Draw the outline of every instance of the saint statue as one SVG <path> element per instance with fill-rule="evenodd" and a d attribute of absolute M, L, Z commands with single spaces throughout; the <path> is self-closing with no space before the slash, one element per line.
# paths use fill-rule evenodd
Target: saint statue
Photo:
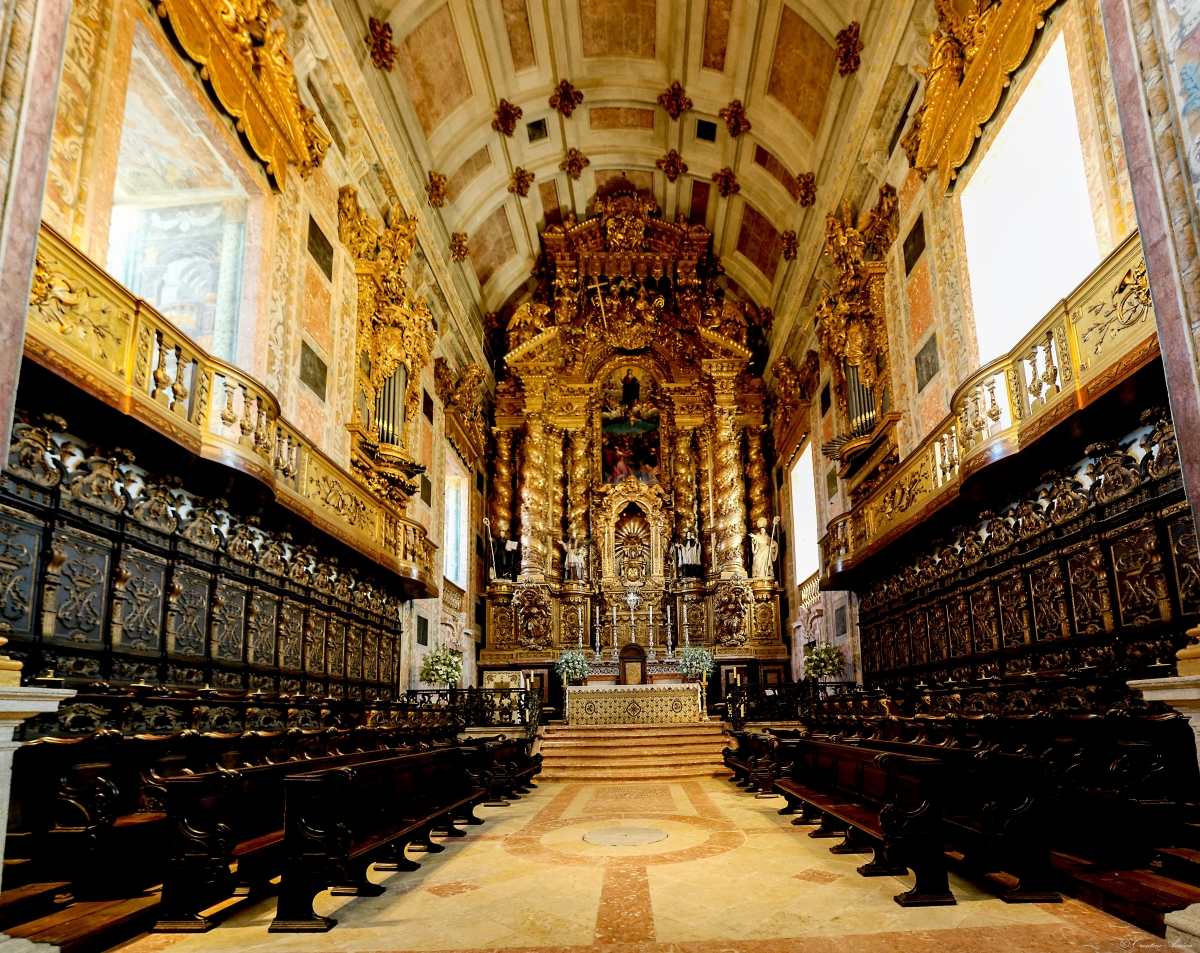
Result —
<path fill-rule="evenodd" d="M 773 532 L 768 534 L 766 528 L 769 522 L 764 518 L 758 518 L 756 525 L 757 529 L 750 537 L 752 548 L 752 579 L 774 579 L 773 565 L 778 553 L 778 544 L 775 540 Z"/>
<path fill-rule="evenodd" d="M 691 530 L 688 530 L 684 538 L 674 543 L 676 569 L 680 578 L 703 578 L 703 574 L 700 544 Z"/>
<path fill-rule="evenodd" d="M 564 549 L 564 576 L 566 580 L 581 581 L 585 580 L 586 560 L 586 546 L 579 542 L 576 532 L 572 531 L 568 541 L 559 540 L 558 544 Z"/>
<path fill-rule="evenodd" d="M 494 566 L 493 567 L 493 578 L 500 580 L 515 581 L 519 572 L 520 564 L 520 542 L 501 536 L 492 540 Z"/>

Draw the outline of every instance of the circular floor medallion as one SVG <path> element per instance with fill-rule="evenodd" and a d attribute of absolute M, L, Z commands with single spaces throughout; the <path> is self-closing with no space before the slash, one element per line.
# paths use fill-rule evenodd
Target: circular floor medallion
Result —
<path fill-rule="evenodd" d="M 583 840 L 592 844 L 607 846 L 640 846 L 660 842 L 668 837 L 668 832 L 655 828 L 627 827 L 618 827 L 591 831 L 583 836 Z"/>

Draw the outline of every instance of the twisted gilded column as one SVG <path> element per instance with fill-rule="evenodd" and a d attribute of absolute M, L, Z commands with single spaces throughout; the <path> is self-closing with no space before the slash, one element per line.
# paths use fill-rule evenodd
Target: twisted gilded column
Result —
<path fill-rule="evenodd" d="M 520 522 L 521 574 L 544 573 L 546 565 L 548 490 L 546 467 L 546 424 L 543 416 L 532 414 L 527 417 L 526 433 L 522 445 L 519 502 Z"/>
<path fill-rule="evenodd" d="M 590 467 L 589 453 L 590 449 L 589 431 L 586 427 L 570 433 L 567 533 L 576 532 L 581 541 L 589 535 L 590 485 L 589 475 Z"/>
<path fill-rule="evenodd" d="M 719 406 L 714 408 L 713 467 L 713 493 L 716 512 L 714 521 L 717 540 L 717 569 L 722 573 L 745 574 L 743 548 L 746 532 L 744 497 L 745 491 L 741 461 L 739 432 L 736 423 L 736 408 Z"/>
<path fill-rule="evenodd" d="M 702 560 L 707 572 L 715 568 L 713 539 L 714 527 L 712 469 L 710 465 L 712 450 L 712 428 L 707 426 L 696 429 L 697 447 L 696 464 L 699 524 L 698 531 L 702 548 Z"/>
<path fill-rule="evenodd" d="M 690 531 L 696 532 L 696 462 L 692 446 L 693 434 L 692 430 L 678 430 L 675 436 L 674 482 L 675 524 L 676 533 L 680 538 Z"/>
<path fill-rule="evenodd" d="M 495 442 L 490 504 L 490 521 L 492 525 L 492 532 L 499 537 L 508 537 L 511 532 L 513 519 L 514 431 L 505 429 L 492 428 Z"/>
<path fill-rule="evenodd" d="M 746 445 L 746 475 L 748 487 L 749 517 L 749 525 L 752 531 L 756 528 L 759 519 L 771 520 L 771 505 L 765 456 L 763 450 L 763 438 L 767 427 L 760 425 L 754 425 L 745 427 Z"/>
<path fill-rule="evenodd" d="M 564 538 L 563 528 L 564 504 L 566 489 L 566 474 L 564 466 L 564 431 L 555 427 L 547 425 L 546 430 L 547 460 L 546 470 L 549 495 L 547 513 L 547 571 L 557 578 L 561 575 L 562 551 L 555 541 Z"/>

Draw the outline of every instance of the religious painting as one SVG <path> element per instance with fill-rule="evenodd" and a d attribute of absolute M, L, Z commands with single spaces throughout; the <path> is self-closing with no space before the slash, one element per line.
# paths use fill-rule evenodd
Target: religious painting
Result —
<path fill-rule="evenodd" d="M 631 477 L 648 484 L 659 484 L 659 442 L 660 398 L 657 383 L 652 376 L 640 368 L 624 367 L 617 370 L 602 386 L 602 428 L 603 478 L 606 483 L 619 483 Z"/>

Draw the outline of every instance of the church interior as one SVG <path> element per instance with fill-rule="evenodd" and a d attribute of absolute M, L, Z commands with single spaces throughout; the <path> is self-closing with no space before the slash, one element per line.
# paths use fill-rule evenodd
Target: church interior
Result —
<path fill-rule="evenodd" d="M 0 382 L 0 841 L 0 953 L 214 953 L 232 951 L 750 953 L 1200 950 L 1200 0 L 246 0 L 5 0 L 0 8 Z"/>

